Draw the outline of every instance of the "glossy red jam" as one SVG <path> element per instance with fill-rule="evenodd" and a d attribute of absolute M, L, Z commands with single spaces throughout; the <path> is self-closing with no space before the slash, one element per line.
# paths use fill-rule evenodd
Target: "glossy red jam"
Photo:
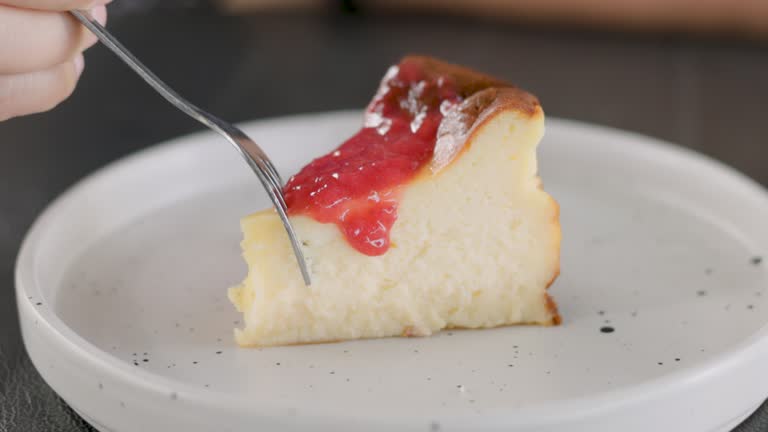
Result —
<path fill-rule="evenodd" d="M 461 99 L 453 82 L 447 77 L 426 75 L 419 64 L 405 61 L 388 71 L 374 99 L 366 110 L 363 128 L 331 153 L 316 159 L 291 178 L 284 189 L 286 201 L 290 215 L 305 214 L 322 223 L 333 223 L 338 226 L 351 246 L 363 254 L 375 256 L 385 253 L 390 245 L 390 231 L 397 217 L 399 192 L 398 187 L 408 182 L 432 158 L 438 128 L 447 110 Z"/>

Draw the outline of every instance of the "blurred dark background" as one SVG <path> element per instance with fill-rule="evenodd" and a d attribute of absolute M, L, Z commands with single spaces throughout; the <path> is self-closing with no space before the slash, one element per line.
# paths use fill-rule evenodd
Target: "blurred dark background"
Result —
<path fill-rule="evenodd" d="M 768 187 L 768 1 L 739 0 L 697 3 L 686 0 L 626 0 L 624 9 L 614 7 L 622 2 L 515 1 L 439 2 L 334 1 L 182 0 L 118 0 L 110 6 L 109 28 L 145 63 L 190 100 L 228 120 L 239 121 L 305 112 L 364 107 L 387 66 L 406 53 L 423 53 L 470 66 L 503 77 L 538 95 L 548 116 L 564 117 L 627 129 L 668 140 L 723 160 Z M 91 431 L 41 380 L 26 357 L 19 334 L 13 294 L 13 262 L 26 229 L 46 204 L 74 182 L 108 162 L 163 140 L 202 128 L 169 106 L 105 49 L 98 46 L 87 51 L 85 72 L 74 96 L 52 112 L 0 122 L 0 431 Z M 737 429 L 741 432 L 768 431 L 768 405 Z"/>

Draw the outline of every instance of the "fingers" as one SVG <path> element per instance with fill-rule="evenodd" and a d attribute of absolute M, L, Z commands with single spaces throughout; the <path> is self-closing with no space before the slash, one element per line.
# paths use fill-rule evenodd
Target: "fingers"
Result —
<path fill-rule="evenodd" d="M 50 110 L 70 95 L 73 91 L 84 66 L 83 54 L 78 54 L 74 59 L 45 70 L 14 75 L 0 76 L 0 121 L 18 116 Z"/>
<path fill-rule="evenodd" d="M 52 109 L 72 93 L 84 66 L 82 51 L 95 43 L 98 39 L 68 14 L 56 11 L 77 8 L 88 8 L 95 19 L 105 26 L 107 13 L 104 5 L 91 8 L 90 3 L 80 0 L 2 0 L 0 7 L 0 121 L 13 117 Z"/>
<path fill-rule="evenodd" d="M 0 75 L 22 74 L 50 68 L 71 59 L 78 53 L 97 42 L 95 37 L 72 17 L 65 13 L 35 10 L 0 5 Z M 92 10 L 93 15 L 103 26 L 106 22 L 106 8 L 101 5 Z M 40 3 L 50 2 L 55 4 L 55 0 L 45 0 Z"/>
<path fill-rule="evenodd" d="M 66 11 L 74 9 L 84 9 L 88 10 L 96 6 L 108 4 L 112 0 L 3 0 L 3 4 L 27 9 L 57 11 Z"/>

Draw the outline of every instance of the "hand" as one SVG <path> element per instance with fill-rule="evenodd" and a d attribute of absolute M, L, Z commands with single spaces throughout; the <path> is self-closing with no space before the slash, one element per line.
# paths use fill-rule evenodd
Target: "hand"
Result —
<path fill-rule="evenodd" d="M 110 0 L 0 0 L 0 121 L 17 116 L 50 110 L 71 94 L 84 67 L 83 51 L 97 42 L 97 38 L 65 12 L 72 9 L 88 9 L 100 23 L 105 24 L 107 12 L 104 5 Z"/>

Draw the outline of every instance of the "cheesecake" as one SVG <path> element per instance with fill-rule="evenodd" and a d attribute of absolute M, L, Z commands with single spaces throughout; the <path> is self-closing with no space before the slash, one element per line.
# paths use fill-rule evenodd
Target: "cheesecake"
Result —
<path fill-rule="evenodd" d="M 266 346 L 402 336 L 427 336 L 444 329 L 478 329 L 519 324 L 556 325 L 561 320 L 547 289 L 558 276 L 561 234 L 558 203 L 543 190 L 538 176 L 536 150 L 544 132 L 544 114 L 536 97 L 497 78 L 429 57 L 408 56 L 388 69 L 364 114 L 361 129 L 333 151 L 315 159 L 287 181 L 284 191 L 289 217 L 301 242 L 312 283 L 305 286 L 280 217 L 270 208 L 241 219 L 243 256 L 249 270 L 242 284 L 229 289 L 229 298 L 243 317 L 243 328 L 234 329 L 235 340 L 241 346 Z"/>

